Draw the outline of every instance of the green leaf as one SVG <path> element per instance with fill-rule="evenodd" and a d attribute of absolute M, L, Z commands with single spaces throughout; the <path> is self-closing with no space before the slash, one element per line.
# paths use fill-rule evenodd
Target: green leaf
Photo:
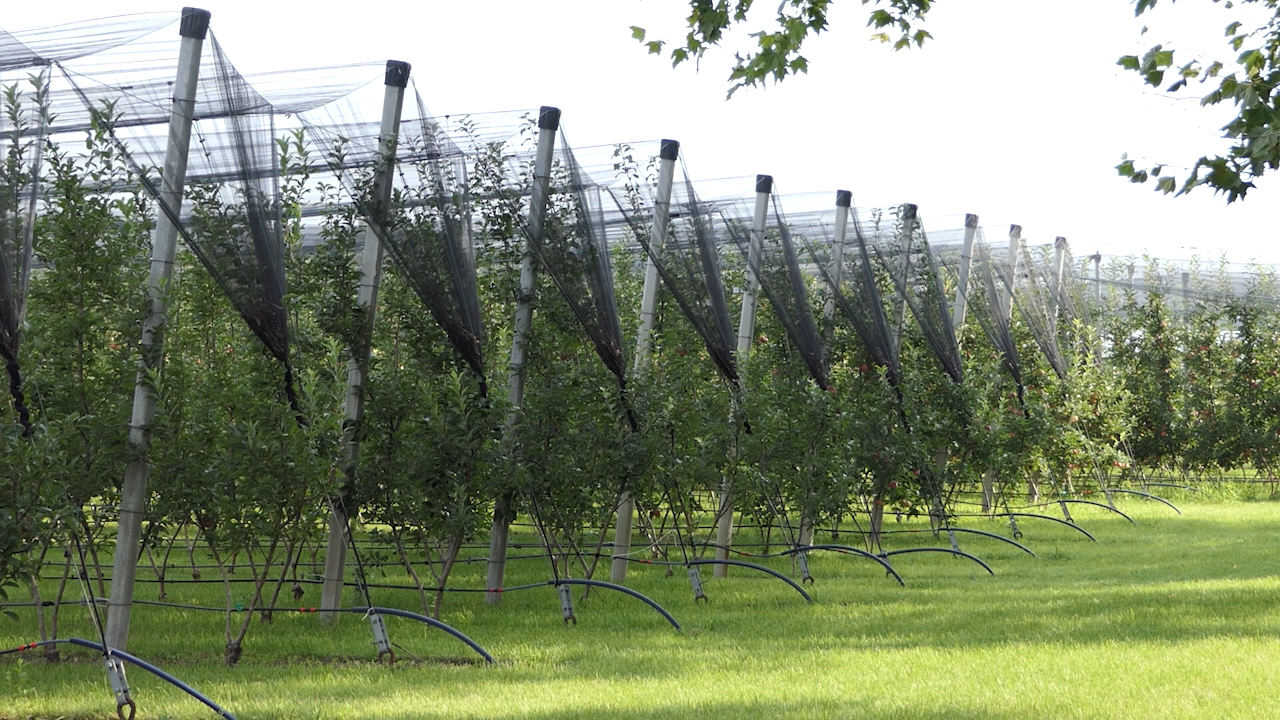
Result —
<path fill-rule="evenodd" d="M 1137 71 L 1139 68 L 1139 58 L 1134 55 L 1121 56 L 1116 63 L 1125 69 Z M 884 37 L 887 41 L 887 36 Z"/>
<path fill-rule="evenodd" d="M 662 41 L 650 41 L 645 44 L 648 49 L 648 54 L 660 54 L 665 43 Z"/>
<path fill-rule="evenodd" d="M 1236 34 L 1236 33 L 1242 25 L 1242 23 L 1237 21 L 1231 23 L 1226 27 L 1225 34 L 1226 37 L 1230 37 Z"/>
<path fill-rule="evenodd" d="M 643 28 L 636 26 L 630 26 L 631 33 L 633 38 L 640 42 L 644 42 L 646 36 L 646 32 Z"/>
<path fill-rule="evenodd" d="M 1156 190 L 1165 194 L 1171 194 L 1175 192 L 1176 186 L 1174 178 L 1170 177 L 1159 178 L 1156 184 Z"/>

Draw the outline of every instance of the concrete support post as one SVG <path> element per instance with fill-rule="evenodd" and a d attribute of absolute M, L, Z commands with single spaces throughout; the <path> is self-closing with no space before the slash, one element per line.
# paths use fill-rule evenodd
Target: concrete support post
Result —
<path fill-rule="evenodd" d="M 740 366 L 745 364 L 750 352 L 758 302 L 759 279 L 756 273 L 763 251 L 764 236 L 772 187 L 772 176 L 758 174 L 756 182 L 756 199 L 749 243 L 746 282 L 742 297 L 742 304 L 736 351 L 736 359 Z M 714 559 L 727 560 L 732 539 L 733 523 L 732 489 L 730 480 L 726 477 L 721 484 L 717 515 L 717 545 Z M 714 577 L 727 578 L 728 564 L 715 564 Z"/>
<path fill-rule="evenodd" d="M 647 370 L 653 346 L 653 331 L 659 282 L 658 268 L 653 256 L 660 254 L 666 240 L 670 214 L 670 205 L 675 167 L 679 151 L 679 144 L 676 140 L 663 139 L 660 146 L 660 161 L 650 238 L 650 254 L 647 258 L 641 306 L 641 319 L 637 341 L 634 375 L 639 378 Z M 628 490 L 620 495 L 617 512 L 611 571 L 611 582 L 618 583 L 625 581 L 628 567 L 634 511 L 634 499 Z"/>
<path fill-rule="evenodd" d="M 1094 278 L 1095 300 L 1100 309 L 1102 301 L 1102 290 L 1100 274 L 1100 266 L 1102 258 L 1101 253 L 1096 253 L 1089 258 L 1093 261 L 1094 269 Z"/>
<path fill-rule="evenodd" d="M 379 164 L 375 171 L 372 201 L 376 205 L 368 210 L 376 216 L 385 212 L 390 203 L 396 160 L 396 150 L 401 114 L 411 65 L 400 61 L 387 61 L 384 97 L 379 138 Z M 350 525 L 355 509 L 344 502 L 334 503 L 330 525 L 320 606 L 322 623 L 334 624 L 339 620 L 346 558 L 350 537 Z M 360 448 L 358 430 L 364 411 L 364 371 L 367 366 L 369 347 L 352 349 L 352 356 L 349 360 L 343 443 L 343 496 L 348 495 L 355 487 Z M 384 251 L 376 233 L 366 228 L 363 234 L 360 283 L 357 293 L 357 302 L 364 314 L 367 332 L 371 333 L 374 326 L 383 255 Z M 356 357 L 355 352 L 363 353 L 363 357 Z"/>
<path fill-rule="evenodd" d="M 898 242 L 898 257 L 895 263 L 895 271 L 902 274 L 895 284 L 895 289 L 893 325 L 891 329 L 892 341 L 896 347 L 900 346 L 901 336 L 905 322 L 907 310 L 906 289 L 910 282 L 911 268 L 911 250 L 914 231 L 916 227 L 918 206 L 908 203 L 900 206 L 899 211 L 900 224 Z"/>
<path fill-rule="evenodd" d="M 1009 284 L 1004 293 L 1004 314 L 1006 320 L 1011 320 L 1013 309 L 1013 291 L 1016 285 L 1022 241 L 1021 236 L 1021 225 L 1011 224 L 1009 233 L 1007 267 L 1009 278 Z"/>
<path fill-rule="evenodd" d="M 832 284 L 838 289 L 843 280 L 844 254 L 847 235 L 847 228 L 852 200 L 851 191 L 838 190 L 836 198 L 836 212 L 831 253 L 831 263 L 828 272 Z M 824 304 L 823 315 L 826 325 L 825 340 L 829 342 L 832 334 L 832 322 L 834 318 L 836 307 L 836 292 L 831 290 Z"/>
<path fill-rule="evenodd" d="M 666 239 L 670 214 L 670 201 L 673 185 L 675 167 L 679 151 L 679 141 L 662 139 L 660 147 L 660 160 L 650 240 L 651 254 L 660 255 Z M 641 307 L 641 320 L 638 334 L 636 354 L 633 371 L 638 376 L 642 375 L 647 369 L 653 345 L 652 335 L 659 284 L 659 273 L 654 259 L 651 255 L 647 260 Z"/>
<path fill-rule="evenodd" d="M 839 288 L 843 281 L 844 253 L 847 235 L 848 221 L 852 200 L 852 192 L 845 190 L 836 190 L 836 210 L 831 255 L 831 266 L 827 271 L 834 288 L 829 290 L 828 296 L 824 304 L 823 315 L 825 323 L 824 339 L 828 344 L 832 339 L 834 327 L 833 323 L 836 307 L 836 295 L 835 288 Z M 810 512 L 802 511 L 797 542 L 799 546 L 808 546 L 812 544 L 815 519 Z"/>
<path fill-rule="evenodd" d="M 1065 261 L 1068 245 L 1066 238 L 1059 236 L 1055 238 L 1054 253 L 1054 261 L 1051 280 L 1051 301 L 1050 326 L 1052 330 L 1056 331 L 1061 304 L 1061 296 L 1065 271 Z"/>
<path fill-rule="evenodd" d="M 167 321 L 167 292 L 173 273 L 178 227 L 167 212 L 159 212 L 154 232 L 146 314 L 143 323 L 134 400 L 129 435 L 130 457 L 123 479 L 116 546 L 105 636 L 108 646 L 121 650 L 127 649 L 133 593 L 142 534 L 142 521 L 146 511 L 151 431 L 156 399 L 148 374 L 159 368 L 163 354 L 163 327 Z M 195 8 L 183 8 L 180 24 L 180 46 L 176 78 L 173 86 L 172 109 L 159 200 L 177 218 L 181 209 L 203 43 L 209 26 L 210 12 Z"/>
<path fill-rule="evenodd" d="M 508 396 L 510 408 L 504 431 L 503 445 L 509 456 L 514 448 L 513 433 L 522 413 L 528 352 L 529 333 L 533 315 L 537 276 L 537 260 L 532 244 L 541 240 L 550 190 L 550 178 L 554 156 L 554 147 L 561 113 L 558 108 L 543 106 L 539 113 L 538 123 L 539 133 L 535 153 L 535 163 L 528 218 L 528 236 L 521 267 L 520 290 L 515 318 L 509 371 Z M 487 602 L 495 605 L 500 603 L 510 526 L 514 518 L 514 496 L 507 494 L 495 499 L 487 569 Z"/>
<path fill-rule="evenodd" d="M 969 282 L 971 274 L 973 246 L 979 221 L 978 215 L 973 214 L 966 214 L 964 236 L 957 281 L 956 299 L 953 305 L 953 326 L 958 334 L 965 321 L 967 310 L 967 298 L 969 290 Z"/>

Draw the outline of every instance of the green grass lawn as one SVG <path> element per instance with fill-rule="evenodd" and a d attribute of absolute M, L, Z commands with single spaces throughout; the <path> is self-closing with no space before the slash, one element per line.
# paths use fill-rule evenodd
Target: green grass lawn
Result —
<path fill-rule="evenodd" d="M 577 604 L 578 626 L 563 626 L 554 588 L 508 594 L 499 608 L 487 606 L 480 595 L 450 595 L 443 619 L 489 649 L 499 664 L 486 668 L 464 646 L 441 633 L 399 618 L 387 618 L 391 639 L 406 648 L 394 669 L 375 664 L 367 623 L 348 615 L 334 628 L 321 627 L 315 615 L 278 615 L 272 624 L 253 623 L 238 667 L 224 666 L 221 614 L 137 606 L 129 650 L 190 683 L 240 718 L 500 718 L 795 717 L 938 718 L 1265 717 L 1280 704 L 1279 502 L 1178 502 L 1186 515 L 1137 498 L 1120 500 L 1138 526 L 1100 509 L 1072 506 L 1077 521 L 1096 535 L 1098 542 L 1047 521 L 1025 521 L 1023 541 L 1040 555 L 1035 559 L 1006 544 L 972 535 L 960 536 L 961 547 L 992 565 L 994 578 L 974 563 L 941 554 L 900 555 L 891 559 L 908 584 L 900 588 L 870 561 L 825 553 L 811 558 L 813 605 L 776 579 L 735 567 L 727 580 L 712 580 L 709 566 L 701 569 L 710 603 L 695 605 L 682 567 L 669 579 L 661 567 L 633 564 L 628 584 L 663 604 L 685 627 L 678 634 L 656 613 L 632 598 L 599 589 Z M 61 664 L 45 664 L 33 653 L 0 657 L 0 718 L 115 717 L 99 656 L 65 647 Z M 141 718 L 214 718 L 214 713 L 136 667 L 128 673 Z M 221 602 L 220 585 L 172 585 L 168 600 L 212 606 Z M 0 617 L 0 648 L 34 640 L 32 613 L 25 609 L 17 622 Z M 546 561 L 513 561 L 507 585 L 547 579 Z M 82 607 L 65 608 L 61 635 L 95 638 Z M 415 592 L 373 590 L 375 603 L 419 611 Z M 478 562 L 461 567 L 452 585 L 480 587 L 484 568 Z M 891 534 L 890 548 L 934 543 L 930 535 Z M 968 526 L 1002 533 L 1002 524 L 970 519 Z M 770 559 L 770 567 L 791 573 L 790 561 Z M 310 585 L 303 604 L 317 604 L 318 588 Z M 401 575 L 390 572 L 370 579 L 401 583 Z M 153 600 L 156 587 L 145 584 L 139 597 Z M 350 590 L 347 605 L 361 604 Z"/>

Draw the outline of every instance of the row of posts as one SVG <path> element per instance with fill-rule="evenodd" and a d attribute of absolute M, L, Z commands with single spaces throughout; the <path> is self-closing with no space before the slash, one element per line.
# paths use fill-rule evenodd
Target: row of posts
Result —
<path fill-rule="evenodd" d="M 141 543 L 141 528 L 146 509 L 151 424 L 154 418 L 156 397 L 148 377 L 162 358 L 162 329 L 168 314 L 164 294 L 172 278 L 178 229 L 173 220 L 180 215 L 203 44 L 211 14 L 195 8 L 184 8 L 180 28 L 181 40 L 160 199 L 170 211 L 159 213 L 154 233 L 148 299 L 143 328 L 129 439 L 131 457 L 124 474 L 106 633 L 108 647 L 127 650 L 131 606 Z M 520 420 L 538 267 L 532 245 L 540 239 L 546 211 L 560 110 L 544 106 L 539 113 L 535 169 L 527 222 L 529 236 L 522 262 L 508 377 L 509 414 L 505 421 L 504 449 L 511 452 L 513 430 Z M 345 412 L 343 472 L 344 490 L 333 504 L 321 600 L 322 618 L 331 623 L 339 617 L 352 510 L 341 500 L 355 484 L 359 452 L 357 428 L 363 416 L 365 357 L 349 359 Z M 384 212 L 389 205 L 399 126 L 410 69 L 408 63 L 389 61 L 387 67 L 379 143 L 380 159 L 374 182 L 374 213 Z M 756 194 L 737 342 L 738 362 L 748 358 L 754 332 L 759 282 L 755 271 L 760 265 L 773 178 L 761 174 L 756 181 Z M 488 601 L 500 602 L 510 527 L 516 505 L 514 490 L 495 500 L 487 575 Z M 667 234 L 671 195 L 680 143 L 662 140 L 650 246 L 658 253 Z M 358 301 L 369 327 L 374 323 L 383 250 L 376 233 L 365 228 Z M 647 260 L 634 374 L 643 375 L 651 361 L 653 328 L 659 276 L 653 257 Z M 624 491 L 618 506 L 611 576 L 613 583 L 625 580 L 630 549 L 634 500 Z M 716 560 L 728 559 L 733 532 L 733 488 L 726 478 L 720 489 L 716 528 Z M 963 324 L 977 215 L 967 216 L 953 321 Z M 838 283 L 852 195 L 842 190 L 837 192 L 837 213 L 831 275 Z M 1010 231 L 1010 271 L 1016 272 L 1021 230 L 1015 224 Z M 1055 247 L 1055 278 L 1060 278 L 1066 242 L 1060 237 Z M 801 545 L 812 542 L 812 519 L 804 518 L 801 525 Z M 903 250 L 909 247 L 914 212 L 909 212 Z M 828 320 L 834 315 L 834 299 L 828 299 L 823 310 Z M 726 576 L 728 564 L 715 564 L 716 577 Z M 1011 303 L 1005 299 L 1005 312 L 1011 312 Z"/>
<path fill-rule="evenodd" d="M 209 26 L 210 12 L 198 8 L 183 8 L 179 31 L 180 43 L 169 130 L 158 201 L 168 209 L 159 214 L 153 235 L 151 267 L 129 438 L 130 458 L 123 478 L 117 537 L 105 635 L 107 647 L 126 651 L 138 559 L 141 551 L 141 525 L 146 511 L 151 427 L 155 414 L 156 396 L 148 376 L 158 368 L 163 352 L 163 327 L 169 316 L 164 296 L 173 276 L 178 228 L 174 220 L 180 217 L 203 46 Z M 367 358 L 350 357 L 345 408 L 343 474 L 344 490 L 337 499 L 332 512 L 322 602 L 326 619 L 335 620 L 340 606 L 350 519 L 342 495 L 354 485 L 359 448 L 356 430 L 363 415 L 363 373 Z M 373 193 L 374 213 L 384 212 L 390 203 L 396 143 L 410 68 L 407 62 L 389 61 L 386 67 L 384 100 L 379 139 L 380 164 L 375 174 Z M 358 301 L 371 328 L 374 317 L 383 253 L 377 234 L 365 228 Z"/>

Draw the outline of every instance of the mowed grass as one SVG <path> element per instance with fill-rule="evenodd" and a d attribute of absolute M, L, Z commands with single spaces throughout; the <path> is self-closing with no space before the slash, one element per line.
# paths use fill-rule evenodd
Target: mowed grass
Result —
<path fill-rule="evenodd" d="M 355 615 L 323 628 L 315 615 L 278 614 L 273 624 L 253 623 L 238 667 L 224 666 L 221 614 L 143 606 L 136 607 L 129 650 L 190 683 L 240 718 L 493 718 L 804 717 L 927 718 L 1266 717 L 1280 701 L 1279 502 L 1178 502 L 1186 515 L 1137 498 L 1119 500 L 1138 525 L 1100 509 L 1072 505 L 1072 514 L 1099 542 L 1048 521 L 1024 520 L 1022 539 L 1039 557 L 987 538 L 962 534 L 961 547 L 992 565 L 994 578 L 970 561 L 930 552 L 891 558 L 908 585 L 900 587 L 871 561 L 831 553 L 811 557 L 813 605 L 779 580 L 736 567 L 724 581 L 701 569 L 710 603 L 694 604 L 684 569 L 632 564 L 628 585 L 664 605 L 685 627 L 679 634 L 648 606 L 615 592 L 594 590 L 585 602 L 575 588 L 578 626 L 563 626 L 554 588 L 509 593 L 497 608 L 475 594 L 449 595 L 443 619 L 489 649 L 499 664 L 486 668 L 466 647 L 444 634 L 398 618 L 387 618 L 390 634 L 404 649 L 396 668 L 374 664 L 368 624 Z M 0 718 L 115 717 L 99 657 L 64 647 L 62 663 L 45 665 L 34 652 L 0 658 Z M 216 717 L 211 711 L 135 667 L 128 674 L 143 718 Z M 220 585 L 171 585 L 169 601 L 209 605 L 221 603 Z M 12 647 L 34 638 L 32 613 L 23 609 L 19 623 L 0 618 L 0 646 Z M 546 561 L 522 560 L 511 563 L 507 585 L 548 579 Z M 83 608 L 67 607 L 61 634 L 94 638 Z M 418 611 L 416 593 L 374 589 L 374 603 Z M 947 544 L 924 533 L 889 535 L 890 548 Z M 457 586 L 481 587 L 484 566 L 477 562 L 458 569 Z M 1008 533 L 1003 524 L 973 518 L 968 527 Z M 402 574 L 387 571 L 373 581 L 403 582 Z M 319 588 L 309 585 L 303 604 L 316 604 Z M 789 560 L 761 561 L 790 574 Z M 156 586 L 144 585 L 140 597 L 154 599 Z M 347 605 L 362 604 L 350 590 Z"/>

